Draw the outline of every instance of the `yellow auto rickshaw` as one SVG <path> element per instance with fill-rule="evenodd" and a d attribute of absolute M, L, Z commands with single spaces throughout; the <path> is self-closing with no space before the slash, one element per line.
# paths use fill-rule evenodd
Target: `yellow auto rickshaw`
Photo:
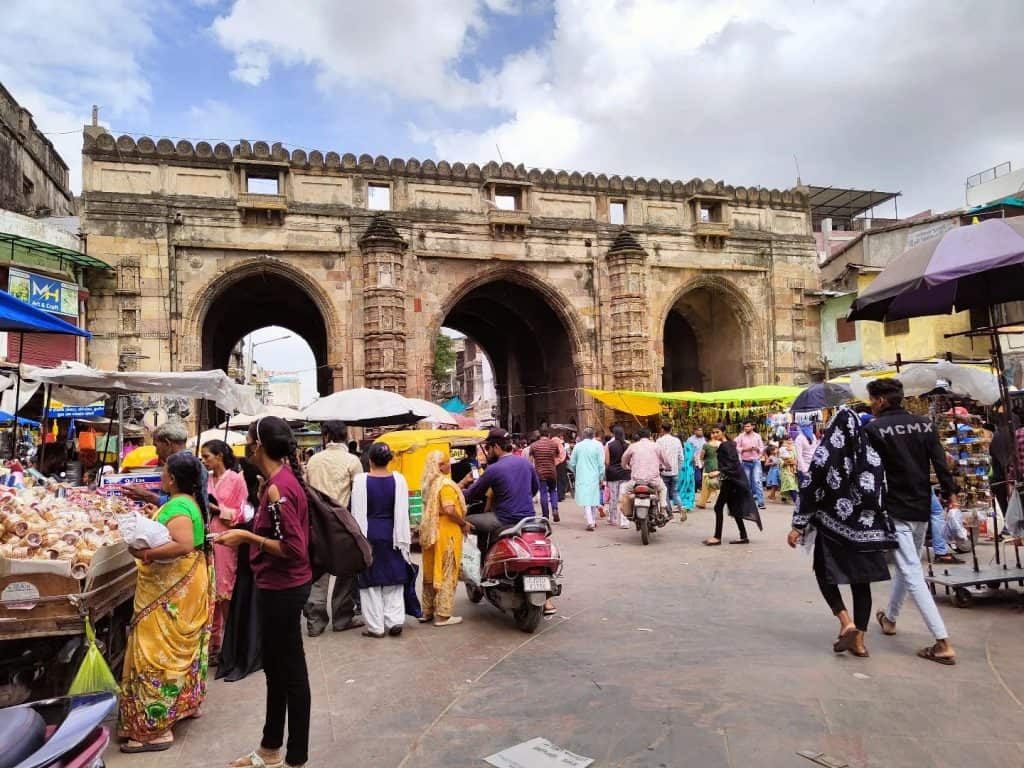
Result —
<path fill-rule="evenodd" d="M 409 487 L 409 503 L 410 523 L 413 529 L 417 529 L 422 518 L 423 508 L 422 489 L 421 484 L 427 456 L 434 450 L 440 450 L 451 458 L 454 450 L 469 450 L 475 452 L 475 447 L 487 437 L 487 430 L 400 430 L 382 435 L 375 441 L 387 444 L 394 454 L 394 458 L 389 467 L 392 471 L 400 472 L 405 478 Z"/>

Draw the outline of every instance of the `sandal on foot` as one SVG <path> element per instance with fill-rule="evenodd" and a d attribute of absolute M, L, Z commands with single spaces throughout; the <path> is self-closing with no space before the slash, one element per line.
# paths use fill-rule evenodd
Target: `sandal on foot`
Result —
<path fill-rule="evenodd" d="M 708 538 L 703 542 L 705 546 L 718 546 L 722 544 L 721 540 L 716 539 L 712 538 Z"/>
<path fill-rule="evenodd" d="M 853 626 L 848 628 L 839 635 L 837 640 L 833 646 L 833 651 L 838 654 L 851 651 L 854 642 L 857 637 L 858 632 L 857 627 Z"/>
<path fill-rule="evenodd" d="M 381 639 L 385 637 L 385 633 L 376 633 L 369 630 L 366 630 L 361 633 L 362 636 L 377 639 Z"/>
<path fill-rule="evenodd" d="M 274 762 L 269 762 L 254 750 L 248 755 L 238 759 L 229 764 L 226 768 L 281 768 L 284 764 L 282 758 L 277 758 Z"/>
<path fill-rule="evenodd" d="M 462 617 L 457 616 L 453 616 L 443 621 L 439 621 L 435 620 L 432 624 L 436 627 L 452 626 L 457 625 L 462 623 L 463 621 Z"/>
<path fill-rule="evenodd" d="M 557 608 L 544 608 L 543 613 L 544 616 L 552 616 L 557 614 Z"/>
<path fill-rule="evenodd" d="M 418 618 L 418 623 L 428 623 L 434 620 L 434 615 L 424 615 Z"/>
<path fill-rule="evenodd" d="M 941 656 L 937 654 L 935 646 L 931 646 L 920 649 L 917 653 L 918 657 L 948 666 L 952 666 L 956 664 L 955 656 Z"/>
<path fill-rule="evenodd" d="M 743 539 L 730 540 L 729 543 L 735 545 L 743 545 L 751 543 L 748 538 L 741 538 Z"/>
<path fill-rule="evenodd" d="M 881 628 L 881 630 L 884 635 L 891 636 L 896 634 L 895 623 L 888 619 L 884 611 L 878 611 L 876 614 L 876 618 Z M 892 628 L 887 630 L 887 623 Z"/>
<path fill-rule="evenodd" d="M 167 741 L 147 742 L 139 742 L 132 740 L 126 742 L 120 746 L 120 752 L 128 754 L 138 754 L 142 753 L 166 751 L 173 745 L 174 741 L 172 739 Z"/>

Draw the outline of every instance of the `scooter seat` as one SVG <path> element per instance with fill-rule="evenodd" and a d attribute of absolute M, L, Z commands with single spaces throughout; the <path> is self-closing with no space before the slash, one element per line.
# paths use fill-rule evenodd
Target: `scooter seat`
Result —
<path fill-rule="evenodd" d="M 41 748 L 46 739 L 46 724 L 42 716 L 30 707 L 16 707 L 0 710 L 0 768 L 13 768 Z"/>

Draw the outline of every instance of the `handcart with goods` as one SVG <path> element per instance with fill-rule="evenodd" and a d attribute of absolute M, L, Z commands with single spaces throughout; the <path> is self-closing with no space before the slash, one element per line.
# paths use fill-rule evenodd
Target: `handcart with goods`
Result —
<path fill-rule="evenodd" d="M 101 475 L 101 485 L 94 490 L 53 483 L 0 494 L 0 706 L 15 704 L 33 697 L 64 693 L 86 649 L 85 628 L 87 619 L 95 628 L 99 646 L 115 673 L 122 660 L 132 615 L 136 578 L 135 561 L 118 534 L 118 516 L 130 509 L 118 490 L 123 483 L 153 482 L 152 469 L 149 475 Z M 98 371 L 74 362 L 51 369 L 21 366 L 18 378 L 60 389 L 65 397 L 75 390 L 84 399 L 141 393 L 161 394 L 212 401 L 228 413 L 255 408 L 250 388 L 236 384 L 221 371 L 177 373 L 127 373 Z M 114 429 L 112 418 L 107 425 L 108 438 Z"/>

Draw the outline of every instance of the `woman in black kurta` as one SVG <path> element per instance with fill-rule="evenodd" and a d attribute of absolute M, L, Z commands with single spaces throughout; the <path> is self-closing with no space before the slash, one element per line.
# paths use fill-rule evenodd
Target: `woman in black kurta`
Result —
<path fill-rule="evenodd" d="M 749 481 L 740 461 L 735 442 L 726 436 L 721 426 L 717 426 L 711 430 L 711 441 L 721 441 L 717 451 L 718 468 L 721 482 L 719 494 L 714 507 L 716 518 L 715 535 L 704 542 L 708 546 L 720 546 L 724 519 L 724 508 L 728 506 L 730 516 L 734 518 L 739 532 L 739 539 L 730 540 L 730 544 L 744 544 L 749 543 L 744 520 L 755 522 L 759 530 L 763 529 L 758 509 L 749 485 Z"/>
<path fill-rule="evenodd" d="M 858 415 L 848 408 L 842 408 L 834 416 L 813 456 L 807 478 L 800 491 L 800 504 L 794 515 L 788 542 L 794 548 L 800 539 L 814 532 L 813 566 L 821 593 L 840 624 L 840 634 L 832 649 L 838 653 L 848 651 L 855 656 L 868 657 L 864 641 L 871 613 L 871 582 L 889 580 L 885 551 L 896 547 L 895 532 L 883 504 L 884 475 L 879 455 L 868 443 Z M 848 613 L 839 590 L 839 584 L 850 584 L 853 600 L 853 619 Z"/>

